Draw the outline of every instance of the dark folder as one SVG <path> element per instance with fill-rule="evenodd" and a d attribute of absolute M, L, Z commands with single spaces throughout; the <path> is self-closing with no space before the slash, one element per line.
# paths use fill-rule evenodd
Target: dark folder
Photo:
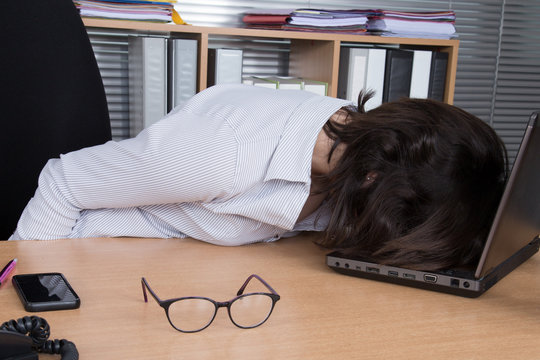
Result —
<path fill-rule="evenodd" d="M 396 49 L 388 49 L 386 57 L 385 76 L 383 91 L 383 102 L 389 102 L 397 100 L 403 97 L 408 97 L 410 92 L 410 88 L 414 53 L 411 51 Z"/>
<path fill-rule="evenodd" d="M 432 57 L 431 69 L 430 76 L 428 94 L 428 98 L 440 101 L 443 101 L 444 97 L 444 93 L 446 80 L 447 67 L 448 63 L 448 53 L 444 52 L 433 52 Z"/>

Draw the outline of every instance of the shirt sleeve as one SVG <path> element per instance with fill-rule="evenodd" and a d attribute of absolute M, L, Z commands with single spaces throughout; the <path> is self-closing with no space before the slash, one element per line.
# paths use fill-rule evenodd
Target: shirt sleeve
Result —
<path fill-rule="evenodd" d="M 76 151 L 49 161 L 41 173 L 37 192 L 24 210 L 12 239 L 52 239 L 68 237 L 77 221 L 82 210 L 89 209 L 135 207 L 147 205 L 205 201 L 227 196 L 234 182 L 237 145 L 232 131 L 226 121 L 215 117 L 207 118 L 203 115 L 181 111 L 177 111 L 144 131 L 135 138 L 117 142 L 111 141 L 105 144 Z"/>

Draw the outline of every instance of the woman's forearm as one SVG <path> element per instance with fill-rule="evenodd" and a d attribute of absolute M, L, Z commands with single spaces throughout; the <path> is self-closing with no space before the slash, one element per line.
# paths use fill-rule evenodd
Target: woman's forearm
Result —
<path fill-rule="evenodd" d="M 47 164 L 42 171 L 39 180 L 39 186 L 34 196 L 27 205 L 22 214 L 15 234 L 10 238 L 11 240 L 22 239 L 34 239 L 47 240 L 68 237 L 72 229 L 80 215 L 80 209 L 75 203 L 74 199 L 70 195 L 61 168 L 61 161 L 58 159 L 51 159 Z"/>

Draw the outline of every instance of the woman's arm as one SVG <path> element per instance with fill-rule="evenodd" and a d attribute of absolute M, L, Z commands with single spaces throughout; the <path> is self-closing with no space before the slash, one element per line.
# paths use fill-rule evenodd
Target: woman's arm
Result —
<path fill-rule="evenodd" d="M 201 201 L 207 201 L 227 195 L 233 184 L 236 164 L 236 144 L 233 132 L 225 121 L 215 118 L 209 119 L 180 111 L 149 128 L 135 138 L 79 150 L 49 161 L 40 175 L 39 186 L 34 197 L 26 207 L 19 221 L 17 231 L 11 239 L 51 239 L 68 237 L 82 210 L 89 209 L 134 207 L 146 205 Z"/>

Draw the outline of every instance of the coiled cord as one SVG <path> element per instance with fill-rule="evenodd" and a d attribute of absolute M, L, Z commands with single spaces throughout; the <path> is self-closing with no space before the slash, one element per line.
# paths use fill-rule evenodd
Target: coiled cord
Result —
<path fill-rule="evenodd" d="M 48 340 L 50 333 L 50 329 L 49 325 L 45 319 L 35 316 L 26 316 L 16 320 L 12 320 L 5 322 L 0 326 L 0 330 L 4 330 L 18 333 L 29 336 L 32 340 L 34 349 L 41 353 L 54 354 L 60 354 L 62 360 L 78 360 L 79 356 L 78 352 L 74 343 L 64 339 L 60 340 Z"/>

